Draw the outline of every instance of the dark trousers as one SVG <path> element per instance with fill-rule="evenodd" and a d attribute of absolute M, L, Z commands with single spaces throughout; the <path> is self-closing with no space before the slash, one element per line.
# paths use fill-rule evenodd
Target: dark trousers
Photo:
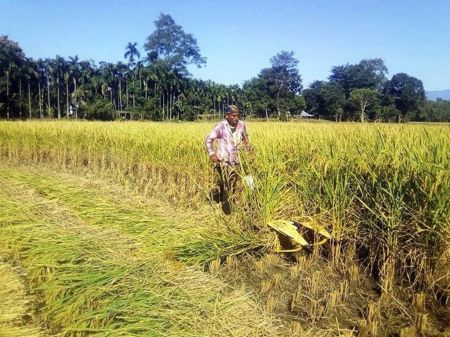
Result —
<path fill-rule="evenodd" d="M 231 206 L 230 202 L 234 194 L 237 180 L 238 176 L 236 166 L 232 165 L 228 165 L 223 163 L 217 163 L 214 168 L 216 175 L 216 185 L 213 192 L 212 198 L 214 201 L 222 203 L 222 209 L 225 214 L 231 214 Z"/>

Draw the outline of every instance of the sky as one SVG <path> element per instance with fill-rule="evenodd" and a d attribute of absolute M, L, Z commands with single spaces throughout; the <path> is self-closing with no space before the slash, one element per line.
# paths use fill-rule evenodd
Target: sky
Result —
<path fill-rule="evenodd" d="M 397 73 L 403 72 L 422 80 L 426 91 L 450 89 L 450 0 L 377 0 L 337 0 L 333 1 L 317 0 L 227 0 L 79 0 L 75 1 L 61 0 L 0 0 L 0 35 L 8 35 L 11 40 L 18 42 L 27 57 L 38 58 L 53 58 L 57 55 L 66 57 L 78 55 L 80 59 L 111 62 L 126 61 L 123 56 L 128 42 L 137 42 L 142 55 L 146 55 L 143 47 L 147 38 L 155 29 L 154 22 L 161 13 L 170 14 L 177 24 L 196 38 L 202 55 L 208 60 L 206 66 L 200 69 L 193 66 L 189 68 L 193 77 L 225 84 L 240 84 L 256 76 L 262 69 L 270 66 L 270 59 L 281 51 L 294 51 L 294 56 L 299 62 L 298 68 L 305 88 L 315 80 L 327 80 L 333 66 L 357 63 L 363 59 L 382 58 L 389 71 L 388 78 Z"/>

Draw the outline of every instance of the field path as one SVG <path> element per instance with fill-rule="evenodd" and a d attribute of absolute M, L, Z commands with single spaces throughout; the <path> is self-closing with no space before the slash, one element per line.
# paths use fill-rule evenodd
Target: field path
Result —
<path fill-rule="evenodd" d="M 42 327 L 48 335 L 145 336 L 276 336 L 278 322 L 264 314 L 248 294 L 232 288 L 211 274 L 204 272 L 200 266 L 188 266 L 174 257 L 177 248 L 194 241 L 199 233 L 214 228 L 214 217 L 206 211 L 180 211 L 156 199 L 143 199 L 116 185 L 90 177 L 82 177 L 68 173 L 59 173 L 40 167 L 33 167 L 0 165 L 0 248 L 11 258 L 20 262 L 26 272 L 25 278 L 27 288 L 37 293 L 39 298 L 33 305 L 32 320 L 42 323 Z M 12 274 L 1 272 L 0 282 Z M 18 328 L 25 321 L 14 319 Z M 15 336 L 33 335 L 18 332 Z M 13 308 L 15 302 L 8 302 Z"/>

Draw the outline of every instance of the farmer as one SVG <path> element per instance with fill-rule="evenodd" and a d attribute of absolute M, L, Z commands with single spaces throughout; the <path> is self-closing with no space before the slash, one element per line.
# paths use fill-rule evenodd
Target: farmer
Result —
<path fill-rule="evenodd" d="M 222 208 L 225 214 L 230 214 L 229 196 L 233 194 L 237 178 L 236 166 L 239 162 L 237 153 L 242 145 L 249 150 L 250 146 L 248 136 L 244 122 L 239 120 L 240 114 L 239 108 L 234 105 L 230 105 L 225 109 L 226 115 L 226 119 L 220 122 L 215 126 L 206 139 L 205 145 L 210 159 L 214 164 L 215 170 L 217 173 L 217 182 L 212 194 L 213 200 L 218 202 L 222 202 Z M 217 151 L 214 150 L 213 146 L 214 140 L 217 140 Z"/>

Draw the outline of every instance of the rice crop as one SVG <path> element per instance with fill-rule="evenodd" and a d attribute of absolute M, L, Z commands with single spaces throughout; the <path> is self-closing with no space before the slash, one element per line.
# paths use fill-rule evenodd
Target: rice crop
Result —
<path fill-rule="evenodd" d="M 219 280 L 196 268 L 186 266 L 170 258 L 170 251 L 165 251 L 187 239 L 186 232 L 191 225 L 179 218 L 177 223 L 136 205 L 140 199 L 115 199 L 100 191 L 100 185 L 91 186 L 92 182 L 83 180 L 69 181 L 40 173 L 6 169 L 0 169 L 0 181 L 3 187 L 0 193 L 0 247 L 9 252 L 12 258 L 19 259 L 28 272 L 27 279 L 31 287 L 40 293 L 40 302 L 36 304 L 35 320 L 45 322 L 46 333 L 50 335 L 75 336 L 93 335 L 98 336 L 219 336 L 226 334 L 233 336 L 246 336 L 250 330 L 254 336 L 268 336 L 277 335 L 275 322 L 266 319 L 246 293 L 229 288 Z M 128 204 L 134 200 L 133 207 Z"/>
<path fill-rule="evenodd" d="M 185 265 L 216 270 L 215 261 L 225 261 L 244 252 L 264 254 L 274 249 L 277 237 L 266 224 L 275 220 L 317 223 L 332 234 L 333 239 L 325 245 L 313 247 L 313 254 L 324 257 L 329 264 L 356 282 L 361 272 L 374 278 L 381 301 L 373 304 L 357 325 L 360 332 L 375 335 L 384 333 L 380 323 L 383 318 L 378 313 L 386 298 L 397 294 L 399 287 L 413 293 L 426 293 L 427 308 L 441 316 L 448 310 L 450 291 L 450 257 L 450 126 L 445 124 L 389 124 L 248 122 L 253 151 L 242 154 L 242 175 L 253 175 L 256 188 L 249 189 L 242 185 L 233 205 L 233 215 L 226 217 L 208 201 L 208 194 L 214 180 L 213 171 L 203 148 L 203 142 L 212 125 L 208 123 L 76 122 L 44 121 L 0 123 L 0 155 L 5 163 L 27 163 L 62 172 L 87 173 L 122 184 L 141 197 L 156 196 L 187 212 L 202 210 L 212 215 L 212 231 L 200 219 L 196 225 L 185 228 L 173 227 L 172 232 L 180 231 L 179 238 L 161 236 L 158 246 L 162 253 Z M 140 214 L 126 213 L 134 226 L 123 228 L 124 217 L 115 218 L 115 206 L 97 201 L 97 205 L 86 206 L 85 202 L 94 199 L 87 194 L 73 202 L 71 193 L 64 196 L 58 192 L 58 198 L 65 204 L 70 204 L 88 221 L 107 221 L 118 226 L 130 236 L 143 235 L 144 246 L 156 237 L 144 236 L 144 232 L 158 231 L 158 224 L 151 216 L 147 222 L 139 220 Z M 291 303 L 291 307 L 305 315 L 312 312 L 309 322 L 315 322 L 330 314 L 332 307 L 344 297 L 337 286 L 327 292 L 327 306 L 314 309 L 301 307 L 302 303 Z M 398 323 L 398 330 L 409 331 L 409 323 L 419 332 L 424 313 L 416 310 L 417 314 L 405 314 L 406 320 Z M 31 184 L 52 194 L 53 182 L 41 178 Z M 312 275 L 310 281 L 296 288 L 312 294 L 315 282 Z M 268 292 L 276 282 L 264 282 L 264 293 Z M 276 305 L 274 298 L 266 306 L 271 312 Z M 322 298 L 310 297 L 320 305 Z M 301 298 L 294 290 L 293 299 Z M 436 325 L 446 325 L 445 318 Z M 65 192 L 68 187 L 58 186 Z M 19 181 L 28 179 L 25 174 Z"/>
<path fill-rule="evenodd" d="M 0 255 L 0 280 L 1 284 L 0 293 L 0 298 L 2 301 L 0 308 L 0 330 L 1 336 L 10 337 L 24 336 L 37 337 L 42 336 L 41 330 L 38 324 L 28 323 L 18 325 L 17 323 L 22 321 L 22 318 L 30 313 L 31 309 L 32 297 L 27 292 L 23 279 L 23 270 L 18 266 L 14 266 L 12 262 L 8 259 L 6 255 Z"/>

